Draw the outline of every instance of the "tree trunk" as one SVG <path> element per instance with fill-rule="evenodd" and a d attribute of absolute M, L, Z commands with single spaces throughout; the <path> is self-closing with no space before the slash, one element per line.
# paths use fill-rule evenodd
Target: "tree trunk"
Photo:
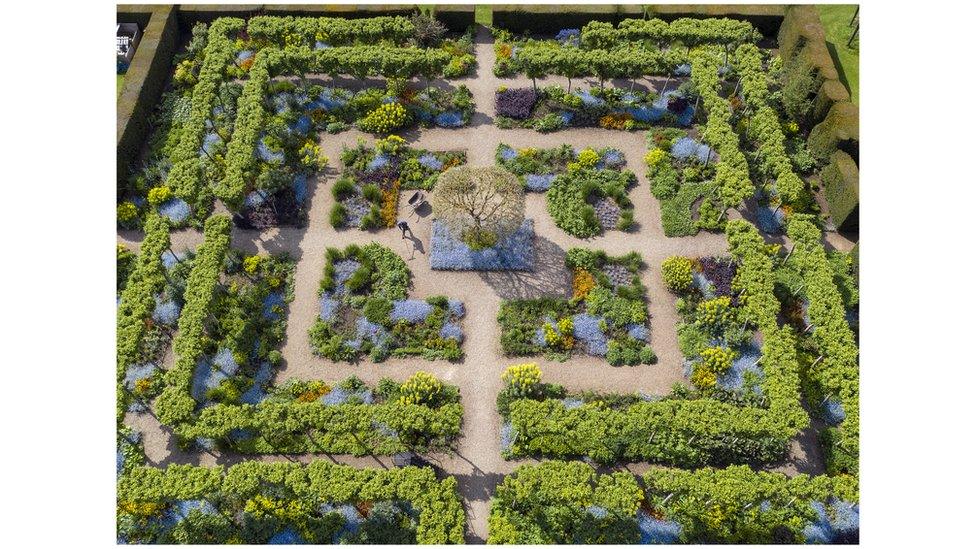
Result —
<path fill-rule="evenodd" d="M 567 77 L 568 83 L 567 89 L 567 93 L 571 93 L 571 83 L 572 79 L 569 77 Z"/>

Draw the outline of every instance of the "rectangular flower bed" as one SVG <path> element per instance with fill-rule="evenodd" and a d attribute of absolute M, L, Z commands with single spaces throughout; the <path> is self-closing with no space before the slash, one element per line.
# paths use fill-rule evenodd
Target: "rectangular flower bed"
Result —
<path fill-rule="evenodd" d="M 651 364 L 657 360 L 649 344 L 648 319 L 643 287 L 639 278 L 639 270 L 642 264 L 640 256 L 634 253 L 622 257 L 612 258 L 603 253 L 574 247 L 567 253 L 566 266 L 573 276 L 573 298 L 569 300 L 547 298 L 530 300 L 512 300 L 503 302 L 498 319 L 502 327 L 502 348 L 508 356 L 527 356 L 545 354 L 554 358 L 565 359 L 575 352 L 604 357 L 613 365 Z"/>
<path fill-rule="evenodd" d="M 626 158 L 622 152 L 612 147 L 596 149 L 588 147 L 578 151 L 569 145 L 548 149 L 539 149 L 532 147 L 516 149 L 502 142 L 496 149 L 496 163 L 519 176 L 525 185 L 527 191 L 543 192 L 549 189 L 555 177 L 564 173 L 581 169 L 600 169 L 621 170 L 626 163 Z"/>
<path fill-rule="evenodd" d="M 366 355 L 376 362 L 384 361 L 390 355 L 398 357 L 419 355 L 431 360 L 437 359 L 458 360 L 463 356 L 461 322 L 465 312 L 462 302 L 441 296 L 430 297 L 425 300 L 407 299 L 407 289 L 411 275 L 404 261 L 388 248 L 373 243 L 363 247 L 351 246 L 343 250 L 329 248 L 326 253 L 327 258 L 320 289 L 320 313 L 309 333 L 313 351 L 318 355 L 339 361 L 355 361 Z"/>
<path fill-rule="evenodd" d="M 572 127 L 596 127 L 619 130 L 640 130 L 660 126 L 690 127 L 695 119 L 695 95 L 692 86 L 683 86 L 659 94 L 654 91 L 628 90 L 620 88 L 608 87 L 585 90 L 578 88 L 570 93 L 558 86 L 547 86 L 537 90 L 530 88 L 509 89 L 503 86 L 496 93 L 496 125 L 501 128 L 521 128 L 534 129 L 541 132 L 550 132 Z"/>
<path fill-rule="evenodd" d="M 397 221 L 399 192 L 403 190 L 432 189 L 439 174 L 452 167 L 464 164 L 466 160 L 466 153 L 462 151 L 429 151 L 407 147 L 403 139 L 394 134 L 378 141 L 370 148 L 363 142 L 359 142 L 355 148 L 344 148 L 341 159 L 344 169 L 342 176 L 333 186 L 332 193 L 336 201 L 330 213 L 330 222 L 335 227 L 357 227 L 364 230 L 383 227 L 392 228 Z"/>

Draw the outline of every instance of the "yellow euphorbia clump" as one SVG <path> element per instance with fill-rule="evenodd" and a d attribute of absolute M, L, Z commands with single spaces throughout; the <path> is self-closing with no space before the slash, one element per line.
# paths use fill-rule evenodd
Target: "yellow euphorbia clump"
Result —
<path fill-rule="evenodd" d="M 502 376 L 502 379 L 508 387 L 519 392 L 527 392 L 536 386 L 541 380 L 542 375 L 540 369 L 536 363 L 524 363 L 508 367 Z"/>

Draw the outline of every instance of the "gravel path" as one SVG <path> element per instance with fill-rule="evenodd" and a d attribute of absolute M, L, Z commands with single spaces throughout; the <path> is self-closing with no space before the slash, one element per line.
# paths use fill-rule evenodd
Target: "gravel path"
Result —
<path fill-rule="evenodd" d="M 495 397 L 502 388 L 500 376 L 508 365 L 531 360 L 539 363 L 546 381 L 560 383 L 572 390 L 592 389 L 665 394 L 675 382 L 684 383 L 675 327 L 678 320 L 673 298 L 664 286 L 657 266 L 670 255 L 719 255 L 727 252 L 724 234 L 701 233 L 694 237 L 666 238 L 661 227 L 659 206 L 650 193 L 641 160 L 646 150 L 644 132 L 625 132 L 590 128 L 542 134 L 529 130 L 503 130 L 492 126 L 495 89 L 500 85 L 515 86 L 532 85 L 528 78 L 498 79 L 491 74 L 495 58 L 489 33 L 482 27 L 476 41 L 477 75 L 458 80 L 472 90 L 477 110 L 470 127 L 459 129 L 423 129 L 402 133 L 411 146 L 436 150 L 465 149 L 470 165 L 493 165 L 496 145 L 502 141 L 516 147 L 552 147 L 567 143 L 577 148 L 611 146 L 621 149 L 640 182 L 630 193 L 637 222 L 632 232 L 609 231 L 601 236 L 581 241 L 556 228 L 547 212 L 543 194 L 528 194 L 526 216 L 535 220 L 537 267 L 533 273 L 484 273 L 431 271 L 427 257 L 432 218 L 412 215 L 402 195 L 400 217 L 409 220 L 416 239 L 401 239 L 398 229 L 365 232 L 353 229 L 335 231 L 327 222 L 333 199 L 328 184 L 336 179 L 338 159 L 343 146 L 354 146 L 358 138 L 374 141 L 373 137 L 354 130 L 336 136 L 321 134 L 322 149 L 334 166 L 309 183 L 311 206 L 308 228 L 278 228 L 261 232 L 233 229 L 233 246 L 248 252 L 288 253 L 298 261 L 295 279 L 295 299 L 289 306 L 287 334 L 282 350 L 284 361 L 276 375 L 275 384 L 293 378 L 335 381 L 355 374 L 371 385 L 384 376 L 402 380 L 421 369 L 460 387 L 465 416 L 461 436 L 452 452 L 429 457 L 458 480 L 467 513 L 468 543 L 485 543 L 490 498 L 496 484 L 520 463 L 500 458 L 500 417 L 495 410 Z M 415 359 L 391 359 L 378 365 L 367 362 L 356 364 L 335 363 L 312 355 L 307 333 L 318 313 L 317 291 L 327 248 L 378 242 L 402 255 L 413 274 L 412 298 L 440 294 L 463 300 L 468 313 L 463 322 L 465 360 L 456 364 Z M 542 359 L 509 359 L 502 355 L 497 315 L 502 299 L 571 294 L 571 280 L 562 263 L 566 249 L 576 246 L 602 249 L 615 256 L 638 250 L 648 265 L 640 275 L 648 291 L 652 346 L 660 361 L 653 366 L 611 367 L 602 359 L 582 356 L 560 364 Z M 392 466 L 388 457 L 313 456 L 249 456 L 183 452 L 176 447 L 172 433 L 148 413 L 127 415 L 125 423 L 142 432 L 149 463 L 231 464 L 249 459 L 306 461 L 318 457 L 357 466 Z M 790 474 L 823 472 L 814 428 L 795 440 L 789 461 L 774 469 Z M 202 241 L 202 233 L 193 229 L 172 233 L 173 250 L 194 248 Z M 141 232 L 119 231 L 118 241 L 136 249 L 142 237 Z M 826 237 L 832 247 L 847 250 L 854 244 L 833 232 Z M 640 81 L 640 86 L 663 89 L 665 78 Z M 639 474 L 651 466 L 647 464 L 631 464 L 620 467 Z M 565 79 L 553 78 L 539 81 L 565 85 Z M 668 90 L 679 84 L 671 78 Z"/>

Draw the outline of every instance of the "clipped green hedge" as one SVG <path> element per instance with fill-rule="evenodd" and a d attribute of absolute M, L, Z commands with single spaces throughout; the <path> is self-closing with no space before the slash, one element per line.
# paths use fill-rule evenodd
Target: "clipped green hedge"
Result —
<path fill-rule="evenodd" d="M 719 5 L 678 4 L 636 5 L 621 4 L 591 5 L 523 4 L 519 5 L 493 5 L 493 25 L 517 33 L 528 31 L 534 33 L 555 33 L 562 28 L 581 28 L 591 21 L 598 21 L 616 24 L 627 19 L 641 19 L 645 15 L 666 21 L 671 21 L 681 18 L 691 18 L 698 19 L 724 17 L 748 22 L 768 37 L 776 36 L 785 11 L 781 5 Z"/>
<path fill-rule="evenodd" d="M 647 504 L 662 515 L 664 520 L 676 522 L 681 528 L 680 543 L 760 544 L 805 542 L 805 528 L 818 521 L 817 513 L 811 504 L 839 501 L 841 505 L 859 504 L 858 480 L 850 476 L 831 477 L 799 475 L 792 477 L 779 473 L 754 471 L 745 466 L 732 466 L 725 469 L 704 468 L 691 471 L 672 469 L 650 469 L 644 476 Z"/>
<path fill-rule="evenodd" d="M 636 514 L 643 497 L 641 489 L 633 475 L 624 471 L 600 475 L 590 466 L 581 462 L 548 461 L 537 465 L 523 465 L 507 476 L 496 488 L 491 503 L 487 543 L 492 544 L 635 544 L 639 539 Z M 595 514 L 589 511 L 599 509 Z"/>
<path fill-rule="evenodd" d="M 792 329 L 778 326 L 779 303 L 773 292 L 775 278 L 772 260 L 758 231 L 745 220 L 732 220 L 726 227 L 730 251 L 740 262 L 738 276 L 745 317 L 763 333 L 762 358 L 764 377 L 761 388 L 768 401 L 768 407 L 737 406 L 707 398 L 670 399 L 636 403 L 622 409 L 593 405 L 567 408 L 561 400 L 520 398 L 511 403 L 509 414 L 514 442 L 506 457 L 541 456 L 560 458 L 586 456 L 603 463 L 619 461 L 649 461 L 687 467 L 715 464 L 772 462 L 785 456 L 788 442 L 810 423 L 800 403 L 799 368 Z"/>
<path fill-rule="evenodd" d="M 857 163 L 859 147 L 859 110 L 857 105 L 849 102 L 842 102 L 833 105 L 822 122 L 813 127 L 809 134 L 807 144 L 812 155 L 820 162 L 827 162 L 834 151 L 839 149 L 847 152 Z"/>
<path fill-rule="evenodd" d="M 821 171 L 821 179 L 824 189 L 824 196 L 826 200 L 835 226 L 842 230 L 858 230 L 859 176 L 859 169 L 853 159 L 846 153 L 842 151 L 835 151 L 831 157 L 831 162 Z"/>
<path fill-rule="evenodd" d="M 583 544 L 712 543 L 739 544 L 802 543 L 807 540 L 806 530 L 816 526 L 821 520 L 814 505 L 823 504 L 830 510 L 859 504 L 858 479 L 848 476 L 831 477 L 799 475 L 790 478 L 781 473 L 754 471 L 745 466 L 732 466 L 725 469 L 704 468 L 691 471 L 653 467 L 643 477 L 643 487 L 630 472 L 599 473 L 583 462 L 548 461 L 519 467 L 498 485 L 490 505 L 488 544 Z M 846 534 L 849 539 L 858 535 L 859 521 L 855 521 Z"/>
<path fill-rule="evenodd" d="M 719 193 L 726 207 L 735 208 L 745 199 L 753 194 L 754 186 L 749 176 L 749 170 L 746 159 L 739 147 L 739 136 L 730 125 L 731 113 L 730 102 L 719 94 L 719 80 L 718 70 L 722 60 L 716 51 L 702 51 L 691 54 L 692 72 L 691 77 L 707 114 L 707 122 L 701 137 L 716 149 L 720 157 L 716 165 L 715 181 L 719 186 Z"/>
<path fill-rule="evenodd" d="M 808 313 L 813 329 L 809 337 L 814 341 L 821 356 L 808 370 L 807 374 L 817 388 L 817 395 L 808 395 L 819 403 L 831 398 L 839 399 L 846 417 L 828 440 L 832 443 L 827 454 L 827 468 L 830 473 L 844 472 L 858 474 L 859 436 L 859 350 L 853 333 L 846 320 L 843 300 L 834 281 L 834 270 L 821 243 L 821 232 L 806 216 L 794 215 L 787 224 L 787 233 L 794 245 L 790 261 L 795 261 L 803 275 L 806 294 L 809 306 Z"/>
<path fill-rule="evenodd" d="M 146 6 L 152 10 L 147 22 L 144 13 L 119 12 L 119 21 L 138 21 L 143 31 L 136 52 L 126 72 L 122 91 L 117 101 L 117 190 L 120 194 L 125 187 L 132 167 L 150 130 L 150 119 L 154 106 L 158 103 L 168 77 L 179 33 L 174 6 Z"/>
<path fill-rule="evenodd" d="M 758 41 L 760 37 L 749 22 L 725 18 L 709 18 L 705 19 L 679 18 L 669 23 L 661 19 L 623 19 L 615 28 L 610 24 L 602 22 L 590 22 L 581 29 L 581 45 L 586 48 L 612 48 L 626 42 L 641 42 L 648 40 L 662 44 L 669 44 L 679 42 L 689 47 L 702 44 L 713 44 L 732 45 Z"/>
<path fill-rule="evenodd" d="M 211 117 L 217 96 L 218 87 L 224 78 L 228 65 L 234 58 L 235 50 L 232 36 L 244 29 L 244 20 L 235 18 L 222 18 L 213 22 L 208 31 L 208 41 L 204 51 L 204 59 L 191 96 L 191 109 L 188 121 L 182 126 L 178 143 L 170 155 L 173 165 L 166 183 L 174 193 L 193 207 L 195 216 L 199 219 L 207 214 L 210 208 L 209 187 L 204 184 L 200 154 L 200 150 L 206 129 L 206 121 Z"/>
<path fill-rule="evenodd" d="M 767 74 L 762 67 L 762 57 L 758 48 L 752 44 L 743 44 L 736 49 L 733 64 L 741 79 L 742 91 L 746 103 L 753 112 L 748 125 L 748 134 L 757 141 L 758 171 L 767 178 L 774 178 L 777 193 L 784 203 L 790 204 L 797 201 L 804 189 L 804 182 L 793 170 L 792 164 L 786 150 L 786 138 L 782 130 L 778 115 L 768 102 Z"/>
<path fill-rule="evenodd" d="M 231 466 L 202 467 L 187 465 L 171 465 L 165 469 L 140 466 L 118 479 L 117 490 L 120 524 L 130 524 L 127 519 L 144 517 L 147 510 L 159 513 L 174 501 L 201 500 L 214 506 L 216 512 L 210 528 L 197 529 L 180 525 L 175 526 L 174 540 L 156 533 L 147 541 L 159 543 L 265 543 L 275 529 L 287 525 L 313 537 L 319 543 L 329 543 L 346 522 L 340 516 L 322 526 L 319 509 L 322 504 L 353 504 L 359 509 L 368 509 L 374 502 L 401 501 L 409 503 L 417 513 L 416 544 L 463 544 L 465 517 L 455 478 L 437 480 L 431 468 L 359 469 L 322 460 L 315 460 L 308 464 L 284 462 L 270 463 L 250 461 Z M 270 529 L 244 525 L 247 518 L 243 511 L 249 508 L 252 517 L 270 503 L 290 512 L 281 513 Z"/>
<path fill-rule="evenodd" d="M 184 306 L 178 321 L 178 332 L 173 342 L 177 362 L 164 375 L 166 385 L 156 403 L 156 412 L 161 422 L 172 426 L 190 419 L 197 404 L 189 393 L 196 362 L 203 353 L 206 324 L 223 269 L 226 254 L 229 248 L 231 223 L 230 217 L 217 215 L 207 219 L 204 229 L 204 243 L 198 248 L 194 266 L 187 280 L 184 296 Z"/>
<path fill-rule="evenodd" d="M 166 281 L 161 256 L 170 246 L 168 219 L 152 213 L 147 216 L 144 228 L 145 234 L 135 266 L 128 278 L 125 289 L 121 292 L 117 315 L 117 419 L 121 421 L 132 397 L 123 385 L 126 369 L 138 360 L 139 346 L 146 329 L 146 319 L 151 317 L 155 306 L 155 296 L 165 287 Z"/>

